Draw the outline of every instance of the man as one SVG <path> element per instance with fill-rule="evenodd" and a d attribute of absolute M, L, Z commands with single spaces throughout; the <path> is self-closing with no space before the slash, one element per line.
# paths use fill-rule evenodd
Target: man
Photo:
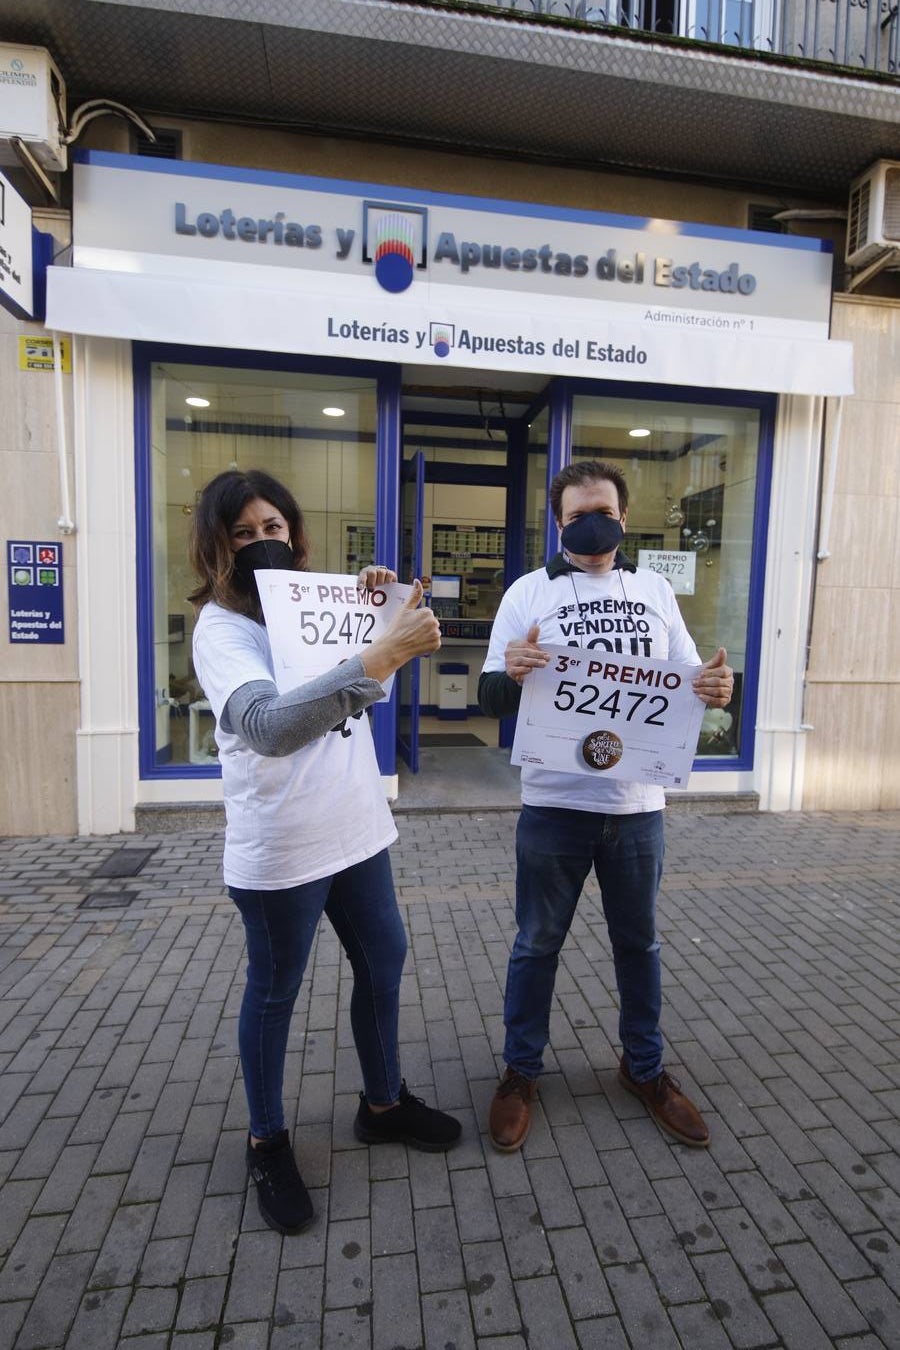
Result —
<path fill-rule="evenodd" d="M 598 879 L 613 955 L 620 1005 L 619 1031 L 622 1048 L 618 1082 L 643 1102 L 662 1129 L 687 1145 L 704 1147 L 710 1134 L 699 1112 L 663 1068 L 660 960 L 655 928 L 655 902 L 662 870 L 664 793 L 662 787 L 522 766 L 522 809 L 517 828 L 516 914 L 518 931 L 509 962 L 504 1006 L 506 1070 L 490 1107 L 489 1134 L 495 1148 L 509 1153 L 520 1148 L 527 1134 L 548 1031 L 558 957 L 591 866 Z M 479 706 L 492 717 L 517 711 L 523 679 L 550 659 L 539 644 L 582 646 L 694 665 L 701 663 L 668 582 L 657 574 L 635 568 L 617 548 L 625 533 L 629 489 L 615 464 L 579 460 L 556 474 L 550 489 L 550 506 L 561 533 L 562 550 L 545 567 L 516 580 L 501 600 L 479 686 Z M 709 707 L 726 707 L 733 694 L 733 673 L 721 648 L 692 681 L 695 693 Z M 590 637 L 580 620 L 589 615 L 613 617 L 616 622 L 599 628 L 610 636 Z"/>

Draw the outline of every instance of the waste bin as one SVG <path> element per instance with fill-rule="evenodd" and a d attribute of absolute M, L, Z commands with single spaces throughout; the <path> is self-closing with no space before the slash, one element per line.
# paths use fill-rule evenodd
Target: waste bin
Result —
<path fill-rule="evenodd" d="M 443 663 L 438 666 L 438 718 L 446 720 L 465 720 L 467 716 L 467 679 L 469 670 L 468 665 L 461 663 Z"/>

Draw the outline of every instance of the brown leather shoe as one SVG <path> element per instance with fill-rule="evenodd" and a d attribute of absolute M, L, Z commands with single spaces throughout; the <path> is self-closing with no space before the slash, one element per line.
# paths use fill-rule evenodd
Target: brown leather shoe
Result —
<path fill-rule="evenodd" d="M 622 1059 L 619 1066 L 618 1080 L 622 1087 L 643 1101 L 652 1116 L 663 1130 L 684 1144 L 695 1147 L 706 1147 L 709 1142 L 709 1130 L 696 1107 L 681 1091 L 680 1084 L 663 1071 L 654 1079 L 639 1083 L 632 1079 Z"/>
<path fill-rule="evenodd" d="M 529 1131 L 531 1120 L 531 1104 L 537 1096 L 537 1083 L 508 1066 L 492 1101 L 489 1116 L 489 1137 L 494 1147 L 501 1152 L 513 1152 L 520 1149 Z"/>

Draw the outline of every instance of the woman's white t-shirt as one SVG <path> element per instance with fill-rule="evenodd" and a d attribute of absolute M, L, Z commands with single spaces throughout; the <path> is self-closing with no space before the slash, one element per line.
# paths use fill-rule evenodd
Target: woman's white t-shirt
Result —
<path fill-rule="evenodd" d="M 244 889 L 277 890 L 329 876 L 377 854 L 397 838 L 397 831 L 383 790 L 367 715 L 360 712 L 314 742 L 284 757 L 262 756 L 221 726 L 222 712 L 233 692 L 251 681 L 275 681 L 271 652 L 265 626 L 210 602 L 201 609 L 194 632 L 193 657 L 197 677 L 215 714 L 226 816 L 224 879 L 227 885 Z"/>
<path fill-rule="evenodd" d="M 650 570 L 628 571 L 620 567 L 597 577 L 579 572 L 561 572 L 551 577 L 545 567 L 517 579 L 503 596 L 493 626 L 484 672 L 505 671 L 505 648 L 510 641 L 523 639 L 535 623 L 539 626 L 538 644 L 567 645 L 698 665 L 701 659 L 682 618 L 670 583 Z M 522 803 L 621 815 L 664 808 L 665 792 L 660 786 L 556 772 L 524 764 L 521 773 Z"/>

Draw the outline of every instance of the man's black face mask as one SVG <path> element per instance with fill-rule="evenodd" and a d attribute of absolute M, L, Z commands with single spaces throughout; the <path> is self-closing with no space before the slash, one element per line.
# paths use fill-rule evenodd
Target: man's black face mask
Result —
<path fill-rule="evenodd" d="M 582 556 L 595 556 L 609 553 L 616 549 L 624 537 L 624 531 L 620 521 L 598 510 L 582 516 L 565 526 L 560 535 L 563 547 L 570 553 Z"/>
<path fill-rule="evenodd" d="M 242 547 L 234 556 L 234 572 L 248 591 L 255 586 L 254 571 L 261 569 L 285 569 L 294 570 L 295 566 L 293 551 L 287 543 L 279 539 L 256 540 Z"/>

